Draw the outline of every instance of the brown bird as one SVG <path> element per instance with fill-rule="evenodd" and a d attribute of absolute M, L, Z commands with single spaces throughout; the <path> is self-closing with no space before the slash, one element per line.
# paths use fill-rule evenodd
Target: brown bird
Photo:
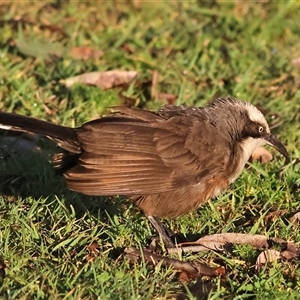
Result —
<path fill-rule="evenodd" d="M 162 237 L 166 246 L 171 247 L 173 243 L 168 234 L 168 230 L 160 223 L 158 217 L 176 217 L 189 212 L 227 189 L 227 187 L 237 179 L 254 150 L 258 147 L 267 144 L 271 145 L 289 160 L 289 155 L 282 143 L 271 134 L 266 119 L 258 109 L 249 103 L 232 98 L 218 98 L 206 107 L 166 106 L 156 112 L 147 111 L 136 108 L 115 107 L 112 114 L 86 123 L 79 128 L 71 128 L 16 114 L 0 112 L 0 128 L 8 130 L 27 131 L 44 135 L 55 141 L 65 151 L 56 161 L 63 170 L 68 187 L 72 190 L 89 195 L 126 195 L 140 208 Z"/>

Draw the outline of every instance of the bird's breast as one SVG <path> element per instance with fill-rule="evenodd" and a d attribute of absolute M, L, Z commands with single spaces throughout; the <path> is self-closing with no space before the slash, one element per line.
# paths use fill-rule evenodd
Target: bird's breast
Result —
<path fill-rule="evenodd" d="M 160 217 L 167 217 L 174 218 L 179 216 L 190 212 L 206 202 L 210 199 L 218 195 L 222 192 L 226 190 L 229 184 L 228 180 L 224 178 L 215 178 L 205 182 L 199 183 L 195 185 L 178 188 L 168 192 L 156 194 L 137 197 L 131 198 L 143 212 L 147 215 L 155 216 Z"/>

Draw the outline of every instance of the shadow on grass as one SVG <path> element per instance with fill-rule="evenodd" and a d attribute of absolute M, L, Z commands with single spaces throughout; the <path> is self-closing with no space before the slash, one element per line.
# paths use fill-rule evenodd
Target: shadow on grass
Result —
<path fill-rule="evenodd" d="M 2 140 L 4 136 L 0 136 L 0 195 L 7 197 L 19 197 L 23 198 L 30 197 L 36 199 L 45 198 L 47 203 L 53 202 L 56 198 L 63 199 L 66 206 L 73 206 L 78 218 L 82 217 L 87 211 L 97 217 L 101 217 L 101 222 L 107 220 L 107 215 L 112 216 L 119 215 L 128 201 L 123 197 L 94 197 L 75 192 L 69 190 L 64 180 L 63 176 L 54 170 L 50 162 L 53 155 L 58 150 L 50 140 L 39 138 L 37 149 L 20 149 L 12 144 L 3 147 Z M 4 137 L 23 138 L 29 138 L 24 134 L 8 133 Z"/>

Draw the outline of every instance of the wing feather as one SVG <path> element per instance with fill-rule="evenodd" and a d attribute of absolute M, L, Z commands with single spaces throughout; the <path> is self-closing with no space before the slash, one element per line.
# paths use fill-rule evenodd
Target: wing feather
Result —
<path fill-rule="evenodd" d="M 115 118 L 112 116 L 87 123 L 78 129 L 78 137 L 84 151 L 79 160 L 79 164 L 65 174 L 69 188 L 91 195 L 113 195 L 117 194 L 132 195 L 143 195 L 167 192 L 179 187 L 197 184 L 201 181 L 209 180 L 216 169 L 222 171 L 228 162 L 226 157 L 230 157 L 230 148 L 223 139 L 218 138 L 218 145 L 216 145 L 213 133 L 215 129 L 211 123 L 206 120 L 192 115 L 188 117 L 180 116 L 165 117 L 162 112 L 159 116 L 151 113 L 138 110 L 138 114 L 133 110 L 127 108 L 126 111 L 119 112 Z M 223 150 L 221 154 L 218 150 L 219 145 Z"/>

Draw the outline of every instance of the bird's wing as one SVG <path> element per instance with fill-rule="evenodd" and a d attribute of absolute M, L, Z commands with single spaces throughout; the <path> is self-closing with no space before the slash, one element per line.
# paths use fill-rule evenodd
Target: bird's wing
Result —
<path fill-rule="evenodd" d="M 188 117 L 180 116 L 165 118 L 156 114 L 139 110 L 127 109 L 122 114 L 104 118 L 87 123 L 78 130 L 78 137 L 84 153 L 80 156 L 78 165 L 70 170 L 65 174 L 69 188 L 91 195 L 142 195 L 166 192 L 183 186 L 192 185 L 210 176 L 211 172 L 219 168 L 223 168 L 226 162 L 226 148 L 221 151 L 217 151 L 213 133 L 214 128 L 210 123 L 195 116 Z M 221 148 L 226 144 L 219 140 Z"/>
<path fill-rule="evenodd" d="M 224 135 L 221 131 L 216 128 L 213 122 L 205 117 L 193 116 L 186 117 L 181 115 L 180 117 L 172 118 L 165 123 L 163 128 L 168 129 L 168 133 L 159 131 L 155 133 L 156 149 L 165 165 L 173 169 L 172 184 L 173 188 L 179 186 L 195 185 L 197 183 L 224 177 L 221 173 L 225 173 L 229 176 L 234 172 L 236 164 L 234 160 L 236 158 L 235 151 L 239 151 L 233 145 Z"/>

